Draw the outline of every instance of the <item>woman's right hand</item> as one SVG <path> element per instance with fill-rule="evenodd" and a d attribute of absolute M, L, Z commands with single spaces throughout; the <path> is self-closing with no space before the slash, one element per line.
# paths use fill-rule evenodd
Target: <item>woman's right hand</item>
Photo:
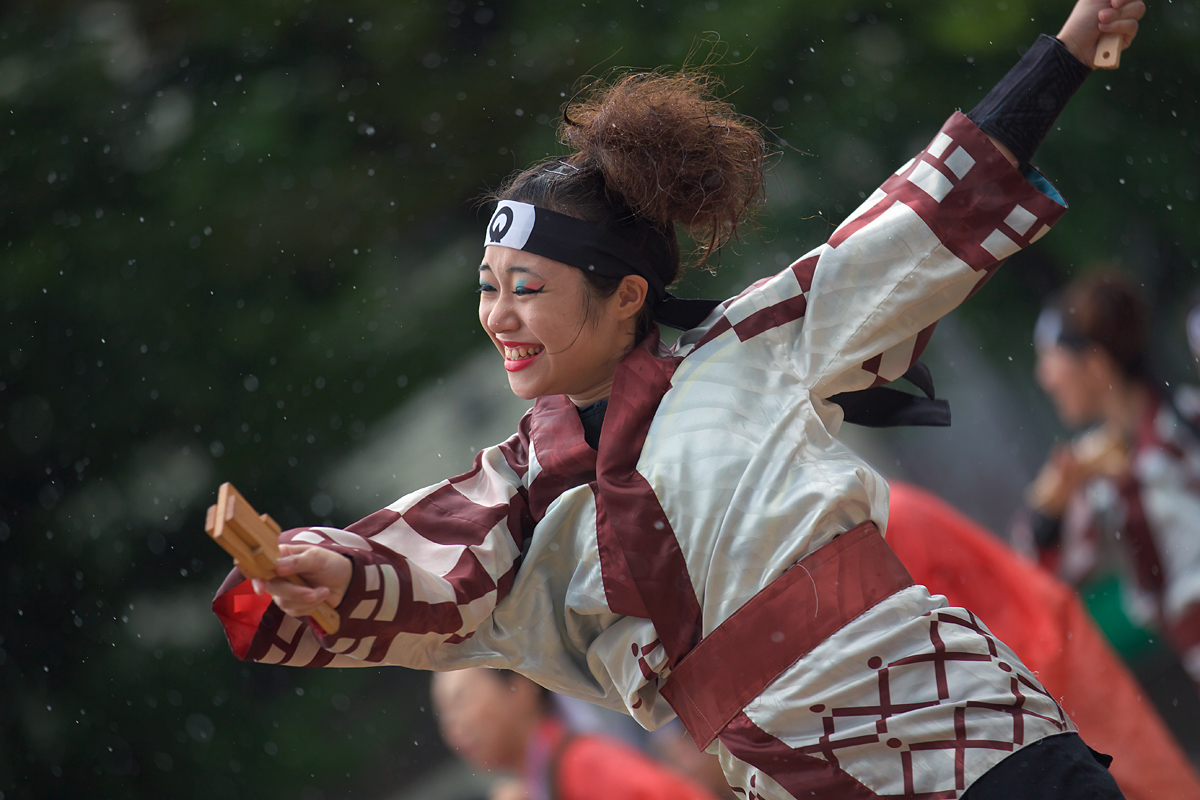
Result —
<path fill-rule="evenodd" d="M 1096 477 L 1118 478 L 1129 470 L 1131 455 L 1128 444 L 1117 429 L 1106 425 L 1090 431 L 1072 442 L 1058 445 L 1029 489 L 1027 499 L 1029 506 L 1048 518 L 1061 516 L 1072 496 L 1086 483 Z"/>
<path fill-rule="evenodd" d="M 342 554 L 314 545 L 285 545 L 280 545 L 280 556 L 275 567 L 278 578 L 268 581 L 253 578 L 252 585 L 257 594 L 270 594 L 276 605 L 287 614 L 294 617 L 309 617 L 322 602 L 336 608 L 344 597 L 353 573 L 352 561 Z M 285 579 L 290 575 L 299 576 L 308 586 L 294 584 Z"/>
<path fill-rule="evenodd" d="M 1062 515 L 1072 495 L 1082 483 L 1084 478 L 1074 453 L 1070 445 L 1062 444 L 1055 448 L 1027 492 L 1027 504 L 1041 515 L 1051 518 L 1057 518 Z"/>
<path fill-rule="evenodd" d="M 1138 22 L 1146 12 L 1143 0 L 1078 0 L 1075 6 L 1057 37 L 1078 60 L 1089 67 L 1094 63 L 1098 43 L 1103 35 L 1120 35 L 1122 40 L 1122 50 L 1130 46 L 1138 31 Z"/>

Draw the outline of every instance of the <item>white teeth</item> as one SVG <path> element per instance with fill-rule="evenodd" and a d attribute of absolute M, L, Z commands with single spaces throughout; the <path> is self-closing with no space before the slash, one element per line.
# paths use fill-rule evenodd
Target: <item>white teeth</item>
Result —
<path fill-rule="evenodd" d="M 512 348 L 504 347 L 504 353 L 506 360 L 522 360 L 539 354 L 545 347 L 539 346 Z"/>

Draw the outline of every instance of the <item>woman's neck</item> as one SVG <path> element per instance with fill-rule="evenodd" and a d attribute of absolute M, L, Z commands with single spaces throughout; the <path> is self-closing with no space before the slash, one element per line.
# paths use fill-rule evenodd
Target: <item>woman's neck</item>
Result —
<path fill-rule="evenodd" d="M 578 408 L 583 408 L 610 397 L 615 376 L 615 374 L 609 376 L 606 380 L 583 393 L 577 394 L 567 394 L 570 401 Z"/>
<path fill-rule="evenodd" d="M 622 360 L 641 343 L 634 338 L 635 331 L 631 323 L 621 338 L 627 343 L 616 352 L 614 358 L 606 367 L 603 379 L 585 392 L 567 395 L 571 402 L 578 408 L 584 408 L 600 401 L 608 399 L 611 395 L 616 373 Z"/>

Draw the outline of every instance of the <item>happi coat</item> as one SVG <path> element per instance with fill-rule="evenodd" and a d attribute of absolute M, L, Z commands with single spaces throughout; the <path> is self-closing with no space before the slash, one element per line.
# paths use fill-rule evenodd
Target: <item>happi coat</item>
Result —
<path fill-rule="evenodd" d="M 415 492 L 349 527 L 289 530 L 283 541 L 318 544 L 352 556 L 354 570 L 336 637 L 283 614 L 233 573 L 214 602 L 237 656 L 262 662 L 300 666 L 398 665 L 439 670 L 482 665 L 510 667 L 552 690 L 624 711 L 652 730 L 676 716 L 660 691 L 677 660 L 794 564 L 862 523 L 887 524 L 886 482 L 838 439 L 843 411 L 829 397 L 895 380 L 915 362 L 938 319 L 974 293 L 1001 261 L 1041 237 L 1066 209 L 1043 179 L 1022 177 L 965 115 L 955 113 L 927 148 L 882 184 L 823 244 L 781 272 L 725 302 L 668 350 L 653 335 L 627 355 L 617 370 L 598 451 L 586 445 L 577 410 L 566 397 L 540 397 L 510 440 L 481 452 L 469 472 Z M 970 613 L 910 584 L 838 626 L 770 682 L 725 725 L 708 749 L 719 755 L 732 786 L 749 798 L 957 797 L 983 772 L 1019 747 L 1074 727 L 1021 662 Z M 832 612 L 820 594 L 765 622 L 729 626 L 739 664 L 752 664 Z M 712 682 L 711 695 L 746 682 L 733 675 Z"/>

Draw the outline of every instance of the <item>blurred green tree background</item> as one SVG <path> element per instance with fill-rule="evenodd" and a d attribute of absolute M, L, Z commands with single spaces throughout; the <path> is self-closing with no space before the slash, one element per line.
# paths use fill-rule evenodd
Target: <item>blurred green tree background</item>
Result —
<path fill-rule="evenodd" d="M 225 479 L 284 524 L 349 523 L 325 470 L 369 438 L 372 425 L 486 344 L 474 318 L 472 297 L 483 217 L 477 198 L 515 168 L 558 150 L 553 124 L 583 76 L 721 57 L 718 71 L 739 110 L 767 125 L 783 151 L 770 180 L 771 201 L 757 231 L 724 255 L 719 275 L 691 277 L 685 291 L 710 294 L 775 270 L 819 242 L 877 183 L 927 141 L 951 110 L 972 107 L 1040 32 L 1055 33 L 1070 6 L 1021 0 L 828 0 L 820 4 L 766 0 L 348 0 L 337 4 L 315 0 L 13 0 L 0 11 L 0 588 L 0 798 L 384 797 L 442 756 L 426 707 L 426 676 L 400 669 L 310 672 L 240 664 L 230 655 L 207 603 L 230 563 L 203 533 L 203 512 Z M 1155 310 L 1164 372 L 1188 377 L 1181 318 L 1200 258 L 1200 0 L 1156 0 L 1120 70 L 1092 76 L 1036 159 L 1074 205 L 1055 233 L 1005 269 L 963 313 L 990 357 L 1028 359 L 1029 330 L 1044 293 L 1097 261 L 1113 261 L 1139 274 Z"/>

